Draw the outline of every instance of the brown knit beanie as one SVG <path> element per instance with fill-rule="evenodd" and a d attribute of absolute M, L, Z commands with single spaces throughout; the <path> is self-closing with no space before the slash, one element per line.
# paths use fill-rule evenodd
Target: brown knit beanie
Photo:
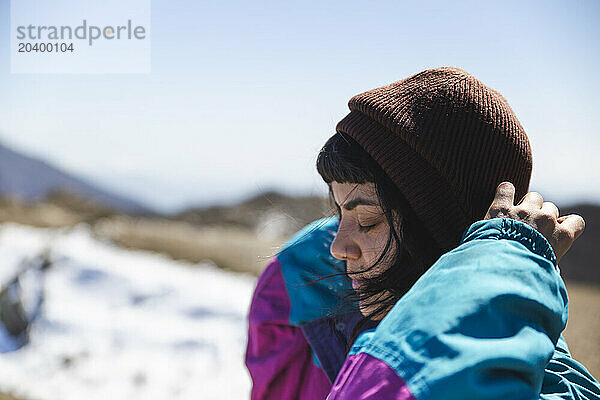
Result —
<path fill-rule="evenodd" d="M 510 181 L 516 187 L 515 200 L 520 199 L 528 190 L 532 167 L 532 156 L 528 139 L 521 125 L 505 99 L 496 91 L 487 87 L 473 76 L 458 68 L 444 67 L 424 71 L 395 83 L 354 96 L 349 102 L 350 113 L 337 124 L 337 131 L 351 136 L 370 154 L 397 186 L 421 221 L 442 250 L 447 251 L 457 246 L 466 228 L 472 223 L 483 218 L 494 197 L 496 186 L 503 181 Z"/>

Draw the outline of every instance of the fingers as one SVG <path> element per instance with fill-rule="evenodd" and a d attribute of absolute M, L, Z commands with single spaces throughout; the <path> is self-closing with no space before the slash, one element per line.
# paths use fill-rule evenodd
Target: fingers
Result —
<path fill-rule="evenodd" d="M 585 222 L 581 216 L 574 214 L 560 217 L 557 220 L 556 228 L 551 236 L 550 242 L 555 252 L 557 262 L 567 252 L 575 240 L 582 234 L 585 227 Z"/>
<path fill-rule="evenodd" d="M 520 203 L 520 205 L 525 207 L 530 205 L 532 206 L 536 206 L 537 208 L 541 208 L 544 202 L 542 197 L 540 193 L 536 192 L 528 192 L 522 199 Z"/>
<path fill-rule="evenodd" d="M 485 219 L 488 219 L 500 217 L 509 217 L 509 213 L 514 203 L 514 199 L 515 189 L 512 183 L 508 182 L 501 182 L 497 187 L 496 191 L 495 196 L 486 214 Z"/>
<path fill-rule="evenodd" d="M 584 219 L 580 216 L 576 214 L 570 214 L 572 215 L 562 216 L 557 219 L 559 226 L 573 233 L 573 240 L 577 239 L 583 232 L 585 228 L 585 223 Z"/>
<path fill-rule="evenodd" d="M 494 204 L 504 206 L 508 208 L 514 205 L 515 188 L 513 184 L 509 182 L 503 182 L 498 185 L 493 203 Z"/>
<path fill-rule="evenodd" d="M 550 202 L 543 202 L 543 204 L 541 208 L 541 212 L 552 216 L 556 219 L 560 218 L 559 217 L 559 210 L 557 206 L 554 203 Z"/>
<path fill-rule="evenodd" d="M 559 216 L 559 211 L 556 205 L 550 202 L 544 202 L 540 194 L 531 191 L 521 205 L 514 207 L 518 210 L 516 214 L 520 220 L 527 223 L 544 235 L 548 239 L 552 236 L 558 224 L 557 219 Z"/>
<path fill-rule="evenodd" d="M 501 218 L 509 218 L 526 223 L 542 234 L 549 242 L 554 250 L 557 261 L 567 252 L 575 240 L 582 234 L 585 227 L 585 222 L 581 216 L 574 214 L 560 217 L 558 206 L 551 202 L 544 202 L 542 195 L 537 192 L 529 192 L 521 198 L 518 205 L 514 206 L 515 186 L 511 183 L 506 181 L 498 184 L 494 199 L 488 210 L 484 219 Z"/>

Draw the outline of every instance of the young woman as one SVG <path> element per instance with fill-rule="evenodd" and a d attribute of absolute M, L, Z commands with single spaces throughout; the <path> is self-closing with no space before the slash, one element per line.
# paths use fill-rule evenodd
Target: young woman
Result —
<path fill-rule="evenodd" d="M 572 360 L 560 335 L 567 321 L 567 294 L 555 264 L 584 228 L 579 216 L 560 217 L 553 203 L 544 202 L 539 194 L 527 192 L 531 171 L 531 156 L 528 139 L 505 99 L 470 75 L 456 68 L 440 68 L 423 72 L 401 81 L 353 97 L 349 104 L 351 112 L 337 125 L 337 133 L 326 143 L 319 156 L 316 167 L 328 185 L 338 213 L 338 221 L 320 221 L 293 239 L 265 270 L 258 283 L 249 315 L 249 338 L 246 362 L 253 379 L 253 399 L 325 399 L 438 399 L 600 398 L 600 387 L 581 365 Z M 332 319 L 329 314 L 350 282 L 355 296 L 350 298 L 365 318 L 355 325 L 356 312 Z M 320 279 L 335 274 L 343 267 L 350 281 Z M 347 338 L 354 344 L 347 355 L 343 345 Z M 328 247 L 337 263 L 324 254 Z M 514 207 L 514 196 L 523 200 Z M 330 230 L 335 230 L 335 239 L 331 242 Z"/>

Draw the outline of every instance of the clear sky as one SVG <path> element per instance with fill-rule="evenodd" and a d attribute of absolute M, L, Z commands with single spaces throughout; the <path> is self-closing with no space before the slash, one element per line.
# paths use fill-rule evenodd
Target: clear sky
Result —
<path fill-rule="evenodd" d="M 152 0 L 151 47 L 152 57 L 151 74 L 24 74 L 11 74 L 9 55 L 9 0 L 0 0 L 0 139 L 9 146 L 43 158 L 81 176 L 91 178 L 161 209 L 174 209 L 188 204 L 232 201 L 260 190 L 278 188 L 297 193 L 325 193 L 313 164 L 320 146 L 334 133 L 335 124 L 347 113 L 347 100 L 353 95 L 403 78 L 427 68 L 453 65 L 464 69 L 505 95 L 529 135 L 535 156 L 532 188 L 560 206 L 577 201 L 600 202 L 600 94 L 600 1 L 426 1 L 237 1 Z"/>

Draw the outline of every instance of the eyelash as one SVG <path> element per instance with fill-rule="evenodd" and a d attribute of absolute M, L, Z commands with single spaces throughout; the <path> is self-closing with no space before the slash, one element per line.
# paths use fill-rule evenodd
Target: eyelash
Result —
<path fill-rule="evenodd" d="M 371 225 L 365 226 L 358 224 L 359 228 L 359 231 L 363 232 L 367 232 L 374 228 L 379 224 L 377 223 Z M 339 222 L 341 219 L 341 209 L 336 203 L 335 210 L 337 215 L 336 215 Z"/>
<path fill-rule="evenodd" d="M 376 224 L 365 226 L 359 224 L 359 230 L 362 232 L 367 232 L 374 228 L 376 225 L 377 227 L 377 222 Z"/>

